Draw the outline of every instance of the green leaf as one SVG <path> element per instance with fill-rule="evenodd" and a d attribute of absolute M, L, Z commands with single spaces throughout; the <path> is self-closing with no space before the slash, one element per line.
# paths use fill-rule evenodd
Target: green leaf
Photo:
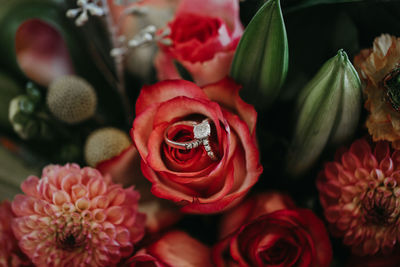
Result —
<path fill-rule="evenodd" d="M 244 99 L 253 104 L 259 107 L 267 108 L 272 104 L 279 94 L 280 89 L 284 82 L 286 77 L 288 66 L 288 44 L 286 31 L 280 6 L 279 0 L 269 0 L 263 5 L 250 22 L 245 31 L 238 45 L 232 65 L 231 71 L 231 75 L 238 83 L 242 84 L 244 88 L 241 93 Z"/>
<path fill-rule="evenodd" d="M 361 83 L 357 73 L 343 50 L 339 50 L 336 56 L 327 61 L 316 75 L 306 86 L 301 92 L 297 100 L 296 107 L 297 122 L 287 161 L 287 168 L 288 172 L 295 176 L 302 174 L 315 163 L 322 152 L 327 145 L 339 145 L 348 140 L 352 137 L 356 130 L 360 116 L 362 99 L 361 94 Z"/>

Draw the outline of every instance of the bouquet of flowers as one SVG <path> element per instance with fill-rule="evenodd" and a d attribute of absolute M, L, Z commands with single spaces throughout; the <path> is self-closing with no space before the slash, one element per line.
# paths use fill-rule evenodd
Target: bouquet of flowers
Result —
<path fill-rule="evenodd" d="M 230 267 L 237 266 L 326 267 L 331 266 L 400 267 L 400 62 L 399 3 L 343 0 L 300 0 L 296 1 L 254 0 L 0 0 L 0 50 L 3 56 L 0 67 L 0 266 L 85 266 Z"/>

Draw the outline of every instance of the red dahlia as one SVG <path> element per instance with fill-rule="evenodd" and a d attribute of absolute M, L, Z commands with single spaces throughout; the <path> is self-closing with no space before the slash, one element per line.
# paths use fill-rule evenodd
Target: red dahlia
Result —
<path fill-rule="evenodd" d="M 327 163 L 318 178 L 317 185 L 326 219 L 331 223 L 332 229 L 336 235 L 342 236 L 345 244 L 351 246 L 354 252 L 362 255 L 391 252 L 394 247 L 400 239 L 399 217 L 400 211 L 400 170 L 400 151 L 391 149 L 388 142 L 381 142 L 370 145 L 364 138 L 354 142 L 348 151 L 342 154 L 336 161 Z"/>

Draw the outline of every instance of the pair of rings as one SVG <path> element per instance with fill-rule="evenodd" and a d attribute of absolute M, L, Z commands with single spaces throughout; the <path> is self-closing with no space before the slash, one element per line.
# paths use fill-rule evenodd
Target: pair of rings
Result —
<path fill-rule="evenodd" d="M 209 139 L 211 132 L 210 119 L 207 118 L 199 123 L 194 121 L 180 121 L 175 123 L 168 126 L 164 133 L 164 139 L 167 145 L 171 147 L 183 150 L 189 150 L 198 147 L 202 144 L 208 156 L 213 160 L 218 160 L 210 145 Z M 174 127 L 180 125 L 185 125 L 193 127 L 193 132 L 194 140 L 184 142 L 180 142 L 174 141 L 169 139 L 169 131 Z"/>

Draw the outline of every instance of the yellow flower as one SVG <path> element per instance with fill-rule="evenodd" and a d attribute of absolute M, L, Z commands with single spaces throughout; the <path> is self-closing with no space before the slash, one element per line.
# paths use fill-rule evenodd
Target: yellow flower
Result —
<path fill-rule="evenodd" d="M 372 136 L 374 141 L 385 140 L 392 142 L 393 148 L 400 149 L 400 64 L 400 39 L 387 34 L 383 34 L 374 40 L 373 48 L 363 50 L 355 57 L 354 64 L 364 83 L 364 92 L 366 96 L 365 108 L 370 112 L 366 124 L 369 132 Z"/>

